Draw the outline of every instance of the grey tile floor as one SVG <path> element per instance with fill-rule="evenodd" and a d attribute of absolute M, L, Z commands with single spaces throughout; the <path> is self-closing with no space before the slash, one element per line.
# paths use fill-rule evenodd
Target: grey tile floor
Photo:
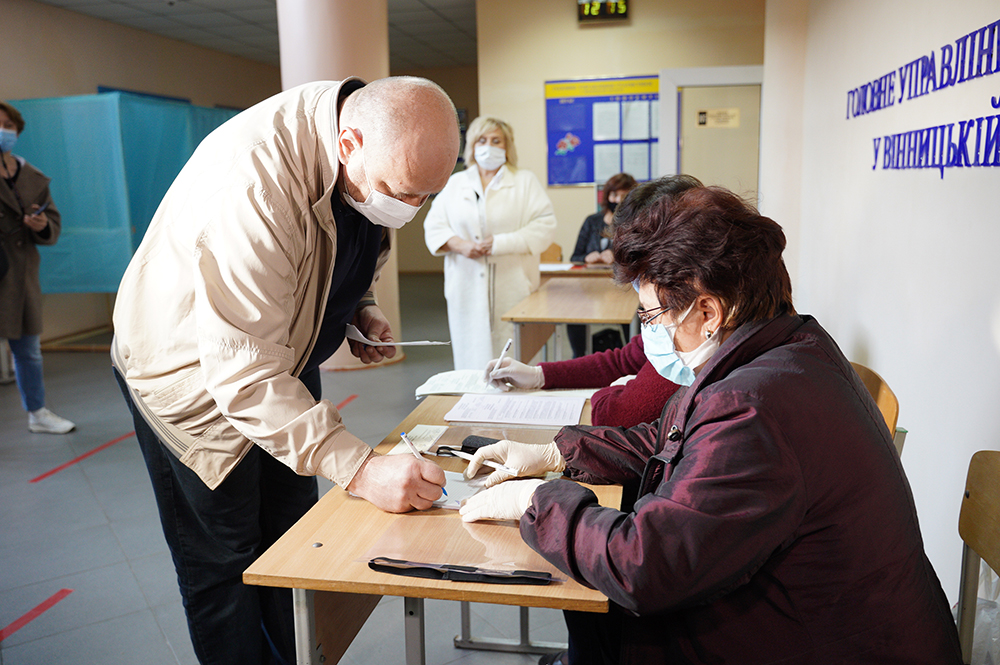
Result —
<path fill-rule="evenodd" d="M 15 384 L 0 385 L 0 665 L 33 665 L 65 662 L 100 665 L 187 665 L 195 663 L 170 557 L 161 532 L 147 475 L 128 417 L 105 354 L 56 352 L 44 354 L 47 406 L 78 424 L 75 432 L 59 436 L 29 433 Z M 323 373 L 324 396 L 337 404 L 353 395 L 359 396 L 343 408 L 345 423 L 357 436 L 374 446 L 414 408 L 414 389 L 430 375 L 453 367 L 448 347 L 414 347 L 403 362 L 376 369 Z M 458 602 L 429 601 L 425 604 L 427 665 L 455 663 L 466 665 L 525 665 L 536 662 L 537 656 L 456 650 L 451 641 L 460 629 Z M 448 333 L 441 275 L 400 275 L 400 290 L 403 332 L 407 339 L 447 339 Z M 403 663 L 403 600 L 386 596 L 341 662 L 353 665 Z M 473 604 L 472 627 L 475 636 L 518 638 L 519 625 L 517 608 Z M 559 611 L 530 610 L 533 640 L 565 641 L 565 628 Z M 93 454 L 51 475 L 41 476 L 89 452 Z M 43 612 L 35 610 L 49 599 L 60 599 Z M 321 493 L 332 485 L 321 480 Z"/>

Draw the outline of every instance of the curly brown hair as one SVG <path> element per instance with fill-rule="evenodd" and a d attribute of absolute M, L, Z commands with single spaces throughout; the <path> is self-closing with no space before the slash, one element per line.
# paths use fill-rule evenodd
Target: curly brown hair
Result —
<path fill-rule="evenodd" d="M 617 281 L 626 284 L 638 278 L 655 284 L 661 306 L 682 311 L 701 293 L 718 296 L 727 313 L 723 327 L 734 329 L 747 322 L 769 319 L 783 312 L 793 314 L 791 282 L 781 255 L 787 243 L 781 227 L 771 219 L 760 215 L 754 206 L 722 187 L 694 187 L 677 195 L 654 198 L 641 186 L 632 192 L 616 214 L 617 227 L 613 246 Z"/>

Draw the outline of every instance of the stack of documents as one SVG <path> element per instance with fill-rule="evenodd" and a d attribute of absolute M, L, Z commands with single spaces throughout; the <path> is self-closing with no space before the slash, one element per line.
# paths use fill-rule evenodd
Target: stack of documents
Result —
<path fill-rule="evenodd" d="M 490 393 L 497 394 L 503 392 L 499 389 L 491 386 L 486 382 L 484 370 L 453 370 L 439 373 L 431 377 L 415 390 L 417 398 L 432 394 L 449 395 L 471 393 Z"/>
<path fill-rule="evenodd" d="M 462 395 L 470 393 L 500 395 L 506 393 L 502 390 L 492 386 L 485 380 L 485 370 L 453 370 L 439 373 L 431 377 L 415 390 L 415 397 L 419 399 L 428 395 Z M 587 388 L 552 391 L 518 391 L 522 394 L 536 395 L 557 394 L 561 396 L 568 396 L 590 398 L 598 388 Z"/>
<path fill-rule="evenodd" d="M 528 425 L 540 427 L 559 427 L 578 424 L 586 401 L 584 396 L 559 396 L 548 394 L 514 394 L 504 393 L 495 395 L 479 394 L 465 394 L 443 418 L 448 421 Z"/>

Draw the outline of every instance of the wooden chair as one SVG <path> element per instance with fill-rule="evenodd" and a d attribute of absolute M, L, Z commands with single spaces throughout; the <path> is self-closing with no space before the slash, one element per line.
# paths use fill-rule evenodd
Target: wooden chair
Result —
<path fill-rule="evenodd" d="M 859 363 L 851 362 L 852 365 L 878 406 L 889 429 L 893 434 L 893 442 L 898 454 L 901 455 L 907 430 L 897 427 L 899 407 L 898 399 L 880 375 L 873 370 Z"/>
<path fill-rule="evenodd" d="M 562 254 L 561 247 L 556 243 L 552 243 L 548 248 L 541 253 L 540 260 L 543 263 L 560 263 L 562 260 Z"/>
<path fill-rule="evenodd" d="M 974 627 L 978 595 L 979 573 L 981 560 L 996 572 L 1000 569 L 1000 470 L 1000 451 L 979 451 L 974 454 L 970 462 L 964 496 L 961 507 L 959 521 L 959 533 L 963 541 L 961 581 L 958 604 L 958 629 L 963 661 L 967 665 L 971 663 Z"/>

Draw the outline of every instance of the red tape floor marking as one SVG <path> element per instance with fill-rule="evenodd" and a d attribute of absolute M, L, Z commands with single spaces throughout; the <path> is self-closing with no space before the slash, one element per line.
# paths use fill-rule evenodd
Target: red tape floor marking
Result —
<path fill-rule="evenodd" d="M 359 396 L 355 394 L 350 396 L 340 403 L 336 405 L 337 410 L 340 410 L 358 397 Z"/>
<path fill-rule="evenodd" d="M 73 459 L 37 477 L 30 480 L 29 483 L 34 483 L 53 475 L 93 455 L 113 445 L 130 437 L 134 436 L 135 432 L 133 431 L 101 445 L 96 448 Z"/>
<path fill-rule="evenodd" d="M 37 482 L 55 474 L 129 437 L 134 436 L 134 431 L 101 445 L 96 448 L 73 459 L 29 481 L 31 483 Z M 343 408 L 359 396 L 355 394 L 350 396 L 335 407 L 339 410 Z"/>
<path fill-rule="evenodd" d="M 0 642 L 1 642 L 19 630 L 55 605 L 69 595 L 73 590 L 64 588 L 59 591 L 13 622 L 7 626 L 0 630 Z"/>

